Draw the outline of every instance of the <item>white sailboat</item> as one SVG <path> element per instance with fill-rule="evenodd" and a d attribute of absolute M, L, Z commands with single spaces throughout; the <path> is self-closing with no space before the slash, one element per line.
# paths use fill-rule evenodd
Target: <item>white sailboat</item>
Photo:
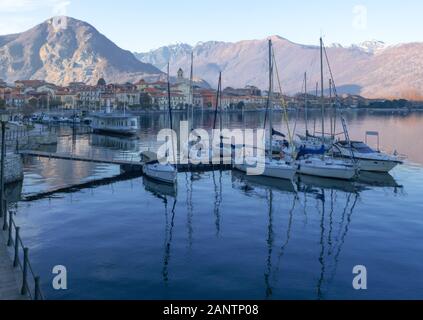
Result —
<path fill-rule="evenodd" d="M 177 175 L 178 173 L 176 165 L 176 157 L 175 155 L 173 142 L 172 140 L 172 145 L 173 151 L 172 153 L 174 157 L 174 164 L 168 163 L 164 164 L 157 159 L 146 163 L 143 167 L 143 171 L 146 176 L 157 181 L 170 184 L 175 184 L 177 181 Z M 168 63 L 168 105 L 170 129 L 173 130 L 173 124 L 171 103 L 170 80 L 169 67 Z"/>
<path fill-rule="evenodd" d="M 240 171 L 244 172 L 248 172 L 248 168 L 255 167 L 259 166 L 265 169 L 261 176 L 270 177 L 289 180 L 293 180 L 297 169 L 295 165 L 290 162 L 286 162 L 285 160 L 277 160 L 273 159 L 273 136 L 274 132 L 273 127 L 273 103 L 272 99 L 273 85 L 273 54 L 272 41 L 269 39 L 269 89 L 267 111 L 266 110 L 270 122 L 269 129 L 269 144 L 267 150 L 267 156 L 263 163 L 256 159 L 252 158 L 245 158 L 243 164 L 236 164 L 235 168 Z"/>
<path fill-rule="evenodd" d="M 298 172 L 300 174 L 346 180 L 351 180 L 357 175 L 357 169 L 354 162 L 341 159 L 337 160 L 323 154 L 324 155 L 305 155 L 298 159 L 297 158 Z M 320 41 L 321 69 L 321 98 L 322 120 L 322 126 L 321 149 L 325 150 L 326 148 L 324 144 L 325 138 L 325 125 L 324 121 L 325 117 L 324 94 L 323 69 L 323 42 L 321 37 Z"/>
<path fill-rule="evenodd" d="M 157 181 L 171 184 L 175 184 L 177 180 L 177 171 L 173 165 L 169 164 L 161 164 L 158 162 L 154 163 L 151 163 L 145 164 L 143 168 L 145 176 L 146 176 Z"/>
<path fill-rule="evenodd" d="M 355 167 L 353 163 L 348 163 L 343 160 L 337 160 L 330 157 L 311 156 L 297 161 L 298 167 L 298 171 L 300 174 L 307 175 L 329 178 L 339 179 L 346 180 L 352 180 L 356 176 L 356 172 Z"/>

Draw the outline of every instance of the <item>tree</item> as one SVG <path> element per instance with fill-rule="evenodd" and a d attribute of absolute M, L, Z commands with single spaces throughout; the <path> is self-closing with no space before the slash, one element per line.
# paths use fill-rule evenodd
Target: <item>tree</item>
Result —
<path fill-rule="evenodd" d="M 30 98 L 28 102 L 31 107 L 36 108 L 37 108 L 38 104 L 38 100 L 35 98 Z"/>
<path fill-rule="evenodd" d="M 36 107 L 34 107 L 34 106 L 30 104 L 26 104 L 22 109 L 22 112 L 24 116 L 25 117 L 29 118 L 31 116 L 35 113 L 36 109 Z"/>
<path fill-rule="evenodd" d="M 140 105 L 145 108 L 150 108 L 152 105 L 152 100 L 150 96 L 151 95 L 145 94 L 147 93 L 142 93 L 140 96 Z"/>
<path fill-rule="evenodd" d="M 97 83 L 97 86 L 106 86 L 106 80 L 105 82 L 104 78 L 100 78 Z"/>
<path fill-rule="evenodd" d="M 237 104 L 236 109 L 240 110 L 244 109 L 245 105 L 246 104 L 242 101 L 241 101 Z"/>

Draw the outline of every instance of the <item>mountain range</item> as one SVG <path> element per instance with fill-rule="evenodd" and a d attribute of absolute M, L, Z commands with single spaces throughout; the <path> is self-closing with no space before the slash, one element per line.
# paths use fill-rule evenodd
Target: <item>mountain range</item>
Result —
<path fill-rule="evenodd" d="M 347 47 L 337 44 L 328 45 L 326 50 L 333 77 L 339 93 L 359 94 L 369 98 L 396 98 L 423 99 L 423 85 L 423 43 L 413 43 L 389 46 L 380 41 L 373 40 Z M 213 86 L 217 86 L 219 70 L 223 72 L 223 86 L 242 87 L 249 85 L 254 85 L 263 89 L 267 89 L 268 77 L 267 73 L 268 67 L 267 57 L 268 39 L 250 40 L 231 43 L 215 41 L 200 43 L 195 46 L 184 44 L 171 45 L 143 53 L 135 53 L 136 57 L 146 63 L 150 63 L 163 70 L 168 60 L 175 69 L 181 67 L 187 71 L 190 67 L 190 53 L 194 52 L 195 73 Z M 320 77 L 320 48 L 317 41 L 317 45 L 304 45 L 295 43 L 279 36 L 271 36 L 273 44 L 283 92 L 293 94 L 304 91 L 304 72 L 308 72 L 308 88 L 312 93 Z M 328 66 L 325 62 L 325 71 L 326 87 L 329 86 L 330 71 Z"/>
<path fill-rule="evenodd" d="M 25 79 L 41 79 L 60 85 L 65 85 L 71 82 L 80 81 L 94 84 L 101 76 L 108 82 L 120 82 L 156 79 L 162 76 L 169 60 L 171 65 L 171 73 L 176 74 L 177 69 L 181 68 L 189 75 L 191 51 L 194 53 L 194 73 L 198 83 L 207 84 L 217 87 L 219 70 L 223 72 L 223 87 L 242 87 L 253 85 L 263 89 L 267 89 L 268 76 L 267 39 L 247 40 L 232 43 L 228 42 L 214 41 L 203 42 L 193 46 L 186 44 L 169 45 L 145 53 L 132 53 L 120 48 L 89 24 L 73 18 L 61 17 L 66 22 L 64 27 L 57 27 L 57 17 L 48 20 L 23 33 L 0 36 L 0 77 L 9 82 Z M 396 98 L 423 99 L 423 43 L 411 43 L 389 46 L 380 41 L 375 40 L 347 47 L 337 44 L 327 45 L 327 53 L 333 75 L 339 93 L 359 94 L 371 98 Z M 304 72 L 308 73 L 308 87 L 311 92 L 320 78 L 320 50 L 318 45 L 302 45 L 276 35 L 270 37 L 273 42 L 279 75 L 283 92 L 290 94 L 301 92 L 304 87 Z M 330 78 L 329 69 L 325 64 L 325 80 Z"/>

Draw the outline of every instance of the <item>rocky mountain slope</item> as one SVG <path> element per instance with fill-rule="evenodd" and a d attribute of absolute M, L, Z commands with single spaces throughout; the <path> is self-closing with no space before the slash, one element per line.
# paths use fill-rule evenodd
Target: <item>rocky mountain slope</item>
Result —
<path fill-rule="evenodd" d="M 150 64 L 140 62 L 131 52 L 121 49 L 99 32 L 92 26 L 87 23 L 74 19 L 64 17 L 60 25 L 53 18 L 23 33 L 12 35 L 0 36 L 0 77 L 9 82 L 21 79 L 41 79 L 60 85 L 75 81 L 83 81 L 89 83 L 95 83 L 101 76 L 108 81 L 135 81 L 141 78 L 161 74 L 160 70 Z"/>

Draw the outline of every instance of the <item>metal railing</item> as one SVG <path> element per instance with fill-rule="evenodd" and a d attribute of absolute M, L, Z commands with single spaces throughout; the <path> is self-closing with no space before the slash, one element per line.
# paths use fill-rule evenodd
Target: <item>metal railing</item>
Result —
<path fill-rule="evenodd" d="M 14 141 L 24 138 L 28 137 L 41 136 L 45 134 L 46 133 L 57 134 L 57 132 L 56 128 L 52 127 L 51 128 L 45 127 L 39 127 L 41 128 L 34 129 L 20 128 L 6 131 L 5 135 L 5 139 L 7 142 Z M 0 136 L 1 138 L 1 134 L 0 132 Z"/>
<path fill-rule="evenodd" d="M 5 201 L 3 205 L 4 210 L 1 210 L 0 217 L 3 217 L 3 231 L 8 232 L 7 245 L 11 249 L 13 246 L 14 253 L 13 266 L 15 269 L 19 267 L 22 273 L 22 282 L 20 292 L 22 296 L 27 296 L 32 300 L 45 300 L 41 290 L 40 281 L 40 277 L 35 274 L 29 259 L 29 249 L 24 246 L 20 233 L 20 228 L 16 224 L 13 217 L 16 213 L 11 210 L 7 210 L 7 202 Z"/>

